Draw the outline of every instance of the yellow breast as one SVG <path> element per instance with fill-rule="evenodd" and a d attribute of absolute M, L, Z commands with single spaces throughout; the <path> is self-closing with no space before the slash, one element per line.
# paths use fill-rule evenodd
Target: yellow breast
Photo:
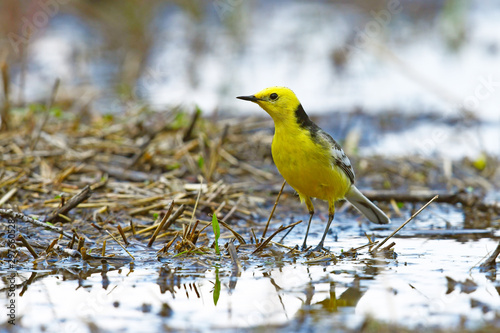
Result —
<path fill-rule="evenodd" d="M 334 202 L 343 198 L 349 189 L 351 185 L 349 178 L 345 173 L 332 162 L 332 157 L 330 151 L 312 140 L 307 130 L 303 129 L 299 129 L 292 131 L 289 129 L 280 129 L 277 125 L 272 147 L 272 153 L 274 161 L 280 173 L 285 179 L 298 193 L 302 197 L 315 197 L 330 202 Z"/>

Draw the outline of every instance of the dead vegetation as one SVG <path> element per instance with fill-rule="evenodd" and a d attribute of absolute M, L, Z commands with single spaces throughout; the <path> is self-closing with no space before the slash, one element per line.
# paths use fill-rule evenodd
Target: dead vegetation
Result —
<path fill-rule="evenodd" d="M 252 252 L 257 253 L 272 242 L 274 236 L 300 222 L 274 227 L 279 221 L 271 221 L 278 199 L 270 215 L 270 205 L 281 181 L 273 166 L 269 153 L 271 140 L 270 121 L 258 119 L 227 119 L 213 120 L 200 117 L 199 109 L 190 115 L 179 110 L 158 112 L 142 109 L 122 117 L 115 115 L 97 115 L 84 122 L 80 113 L 60 112 L 52 106 L 57 83 L 53 95 L 44 108 L 30 107 L 11 110 L 9 128 L 0 134 L 0 198 L 3 220 L 14 219 L 18 226 L 18 245 L 36 244 L 29 251 L 34 259 L 42 252 L 76 248 L 80 254 L 84 248 L 83 258 L 91 258 L 96 251 L 103 257 L 117 255 L 106 250 L 106 244 L 117 243 L 125 249 L 136 242 L 155 248 L 163 255 L 179 253 L 208 253 L 213 246 L 214 238 L 210 221 L 213 214 L 219 217 L 223 238 L 234 238 L 239 245 L 254 244 Z M 367 191 L 367 195 L 372 199 L 388 203 L 393 215 L 399 214 L 404 203 L 426 202 L 439 192 L 438 201 L 462 205 L 472 227 L 495 226 L 498 222 L 499 203 L 488 203 L 482 199 L 487 189 L 477 185 L 486 183 L 490 186 L 499 179 L 491 170 L 475 170 L 467 160 L 455 166 L 456 175 L 469 174 L 469 179 L 444 177 L 435 161 L 412 159 L 388 160 L 378 157 L 363 158 L 353 157 L 360 179 L 374 188 L 388 187 L 392 190 Z M 280 187 L 285 200 L 293 196 L 290 187 Z M 391 184 L 404 178 L 404 188 L 393 188 Z M 292 211 L 302 214 L 299 203 L 294 201 Z M 273 234 L 265 240 L 270 221 Z M 446 184 L 463 183 L 446 190 Z M 474 226 L 478 213 L 482 216 L 478 225 Z M 490 158 L 488 167 L 498 162 Z"/>

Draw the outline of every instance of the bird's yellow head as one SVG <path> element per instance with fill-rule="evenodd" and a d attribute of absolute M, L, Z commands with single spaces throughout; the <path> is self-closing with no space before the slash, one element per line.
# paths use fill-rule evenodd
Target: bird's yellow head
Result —
<path fill-rule="evenodd" d="M 285 87 L 269 87 L 253 95 L 247 96 L 239 96 L 236 98 L 255 102 L 271 116 L 275 122 L 280 121 L 295 119 L 295 112 L 300 105 L 300 103 L 293 91 Z"/>

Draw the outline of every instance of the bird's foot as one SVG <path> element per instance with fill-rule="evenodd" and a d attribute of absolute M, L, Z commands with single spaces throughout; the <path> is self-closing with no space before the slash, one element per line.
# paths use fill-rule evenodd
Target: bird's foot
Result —
<path fill-rule="evenodd" d="M 314 252 L 330 252 L 329 249 L 325 248 L 322 243 L 320 243 L 315 247 L 311 249 L 308 250 L 305 255 L 308 256 L 312 254 Z"/>

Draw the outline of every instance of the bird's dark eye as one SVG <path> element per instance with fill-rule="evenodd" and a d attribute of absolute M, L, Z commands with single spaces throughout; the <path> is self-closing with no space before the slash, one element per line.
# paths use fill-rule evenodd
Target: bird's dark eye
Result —
<path fill-rule="evenodd" d="M 272 100 L 276 100 L 278 98 L 278 94 L 274 93 L 273 92 L 270 96 L 271 101 Z"/>

